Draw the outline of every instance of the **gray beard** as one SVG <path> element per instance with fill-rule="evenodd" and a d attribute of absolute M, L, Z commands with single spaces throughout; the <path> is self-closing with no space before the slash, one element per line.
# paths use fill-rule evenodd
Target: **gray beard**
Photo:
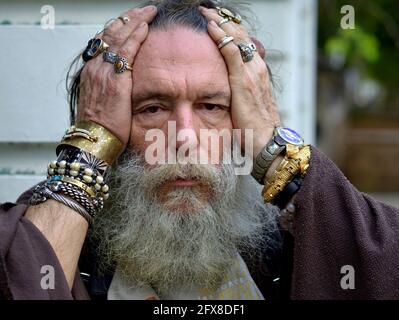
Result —
<path fill-rule="evenodd" d="M 101 213 L 95 217 L 92 235 L 99 244 L 98 250 L 101 271 L 116 263 L 125 283 L 139 287 L 149 285 L 160 294 L 183 287 L 199 286 L 214 291 L 220 286 L 221 282 L 236 258 L 237 252 L 244 252 L 248 255 L 256 255 L 267 246 L 279 245 L 271 236 L 277 228 L 276 220 L 277 212 L 274 207 L 264 205 L 261 195 L 261 188 L 251 176 L 235 176 L 233 165 L 174 165 L 170 164 L 149 168 L 141 154 L 126 152 L 119 163 L 111 171 L 108 177 L 111 193 L 109 202 Z M 167 181 L 179 178 L 197 178 L 206 188 L 202 189 L 195 187 L 177 188 L 165 194 L 162 187 Z M 204 190 L 208 193 L 204 198 Z"/>

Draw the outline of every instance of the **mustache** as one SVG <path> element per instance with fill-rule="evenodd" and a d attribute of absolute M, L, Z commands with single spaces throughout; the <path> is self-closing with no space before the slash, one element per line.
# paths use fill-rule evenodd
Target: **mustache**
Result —
<path fill-rule="evenodd" d="M 218 188 L 223 176 L 235 176 L 233 167 L 227 166 L 204 164 L 194 164 L 190 163 L 184 164 L 180 163 L 170 164 L 165 164 L 149 165 L 145 159 L 144 155 L 134 150 L 127 150 L 121 158 L 120 163 L 124 165 L 116 165 L 115 169 L 119 178 L 128 177 L 131 172 L 135 172 L 136 181 L 130 181 L 130 183 L 134 183 L 135 186 L 139 186 L 146 190 L 158 188 L 168 182 L 180 179 L 198 181 L 202 185 L 206 186 L 212 189 Z"/>

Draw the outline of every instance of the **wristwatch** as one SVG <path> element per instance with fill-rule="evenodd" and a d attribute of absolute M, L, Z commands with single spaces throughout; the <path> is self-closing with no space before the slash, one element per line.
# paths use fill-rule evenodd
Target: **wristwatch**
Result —
<path fill-rule="evenodd" d="M 266 173 L 269 168 L 278 155 L 284 153 L 286 150 L 287 145 L 290 145 L 298 147 L 302 147 L 304 144 L 304 140 L 297 132 L 292 129 L 285 127 L 277 127 L 274 131 L 274 135 L 261 152 L 257 156 L 253 165 L 252 175 L 260 184 L 264 184 L 263 180 Z"/>

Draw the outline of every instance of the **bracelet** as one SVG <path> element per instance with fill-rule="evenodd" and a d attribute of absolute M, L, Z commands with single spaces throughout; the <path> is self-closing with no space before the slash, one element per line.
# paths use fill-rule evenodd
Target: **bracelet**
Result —
<path fill-rule="evenodd" d="M 89 213 L 91 217 L 95 217 L 94 216 L 100 208 L 98 208 L 98 202 L 95 202 L 88 197 L 86 193 L 82 192 L 79 188 L 74 187 L 73 185 L 61 182 L 54 183 L 49 183 L 48 185 L 51 190 L 56 193 L 61 193 L 66 196 L 72 199 L 78 203 Z"/>
<path fill-rule="evenodd" d="M 92 197 L 96 197 L 96 193 L 100 193 L 107 198 L 109 188 L 107 184 L 105 184 L 103 176 L 99 173 L 88 167 L 83 164 L 75 162 L 69 163 L 64 160 L 60 161 L 55 161 L 51 162 L 48 166 L 48 177 L 53 181 L 62 181 L 71 183 L 82 189 L 86 192 Z"/>
<path fill-rule="evenodd" d="M 65 146 L 72 146 L 85 151 L 98 159 L 103 161 L 109 166 L 119 157 L 125 147 L 122 142 L 108 130 L 95 122 L 87 121 L 79 121 L 78 123 L 67 131 L 57 149 L 57 155 Z M 79 133 L 84 136 L 74 134 Z"/>
<path fill-rule="evenodd" d="M 292 181 L 296 174 L 300 173 L 304 175 L 309 166 L 310 156 L 311 155 L 310 146 L 307 145 L 302 148 L 296 153 L 288 153 L 275 171 L 271 178 L 265 182 L 265 186 L 262 192 L 263 197 L 265 202 L 272 202 L 279 193 Z"/>
<path fill-rule="evenodd" d="M 37 186 L 34 190 L 33 196 L 29 200 L 30 205 L 37 205 L 45 202 L 50 199 L 54 200 L 65 205 L 78 213 L 91 225 L 93 220 L 89 213 L 79 204 L 68 198 L 62 195 L 55 193 L 48 187 L 46 183 Z"/>
<path fill-rule="evenodd" d="M 104 177 L 109 167 L 107 163 L 97 158 L 91 154 L 79 148 L 67 145 L 59 145 L 57 148 L 57 161 L 60 162 L 65 161 L 70 164 L 75 163 L 79 163 L 87 168 L 91 168 L 93 171 L 97 172 Z"/>

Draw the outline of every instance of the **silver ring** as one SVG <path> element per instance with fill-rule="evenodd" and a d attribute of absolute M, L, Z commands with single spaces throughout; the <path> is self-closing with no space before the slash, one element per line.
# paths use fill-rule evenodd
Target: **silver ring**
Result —
<path fill-rule="evenodd" d="M 257 52 L 257 48 L 255 44 L 253 43 L 249 43 L 247 44 L 250 49 L 255 52 L 256 50 Z"/>
<path fill-rule="evenodd" d="M 229 18 L 225 18 L 221 20 L 218 24 L 219 27 L 223 26 L 222 25 L 231 21 Z"/>
<path fill-rule="evenodd" d="M 255 50 L 254 49 L 254 45 L 256 49 L 256 47 L 254 44 L 248 44 L 242 43 L 238 45 L 242 58 L 245 63 L 248 62 L 250 62 L 254 57 L 254 53 L 252 52 L 257 51 Z"/>
<path fill-rule="evenodd" d="M 104 62 L 108 62 L 112 64 L 115 64 L 116 60 L 117 62 L 118 55 L 115 53 L 109 51 L 105 51 L 104 53 L 103 51 L 103 58 Z"/>
<path fill-rule="evenodd" d="M 229 43 L 233 41 L 234 39 L 234 37 L 226 35 L 225 37 L 218 41 L 217 45 L 220 51 L 220 49 L 221 49 Z"/>

